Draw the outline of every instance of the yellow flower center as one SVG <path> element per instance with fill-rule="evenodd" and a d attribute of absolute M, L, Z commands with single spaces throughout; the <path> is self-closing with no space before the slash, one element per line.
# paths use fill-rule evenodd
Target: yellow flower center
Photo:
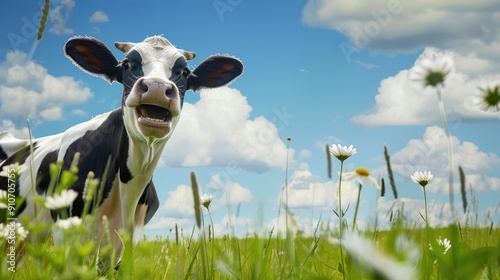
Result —
<path fill-rule="evenodd" d="M 357 175 L 362 176 L 366 176 L 366 177 L 370 176 L 370 174 L 369 170 L 368 170 L 364 168 L 357 168 L 355 171 Z"/>

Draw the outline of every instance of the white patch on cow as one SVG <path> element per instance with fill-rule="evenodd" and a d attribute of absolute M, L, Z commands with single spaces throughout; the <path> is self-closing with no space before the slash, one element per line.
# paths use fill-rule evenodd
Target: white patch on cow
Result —
<path fill-rule="evenodd" d="M 0 131 L 0 139 L 1 147 L 7 155 L 9 157 L 14 153 L 27 145 L 29 145 L 29 140 L 24 140 L 18 139 L 13 136 L 11 132 L 6 131 L 2 131 L 1 133 Z M 0 164 L 4 162 L 0 162 L 0 163 Z"/>
<path fill-rule="evenodd" d="M 145 205 L 138 205 L 136 211 L 134 219 L 134 223 L 133 242 L 135 244 L 137 244 L 141 236 L 142 230 L 143 230 L 145 217 L 147 210 L 148 207 Z"/>
<path fill-rule="evenodd" d="M 58 134 L 37 139 L 32 141 L 36 141 L 38 147 L 35 151 L 34 154 L 29 156 L 24 163 L 27 171 L 29 171 L 31 167 L 35 175 L 40 166 L 42 161 L 47 154 L 51 152 L 55 151 L 59 149 L 61 143 L 61 139 L 63 134 Z M 32 179 L 29 174 L 25 174 L 25 176 L 21 176 L 19 181 L 20 185 L 20 192 L 21 196 L 28 196 L 33 190 L 33 186 L 36 184 L 33 184 Z M 35 214 L 30 211 L 34 211 L 33 207 L 33 203 L 28 203 L 28 206 L 24 213 L 28 213 Z M 43 175 L 48 176 L 48 173 Z M 30 167 L 31 163 L 33 165 Z"/>
<path fill-rule="evenodd" d="M 102 124 L 109 116 L 113 112 L 108 112 L 97 116 L 86 122 L 78 124 L 70 128 L 63 133 L 60 143 L 60 149 L 59 153 L 58 160 L 62 160 L 67 151 L 68 147 L 85 134 L 86 132 L 98 129 Z"/>
<path fill-rule="evenodd" d="M 152 145 L 144 145 L 144 143 L 135 143 L 130 140 L 129 147 L 129 157 L 127 161 L 127 165 L 130 170 L 133 177 L 130 181 L 126 183 L 120 182 L 121 209 L 122 219 L 126 225 L 133 225 L 137 207 L 131 207 L 132 205 L 137 206 L 140 198 L 144 192 L 145 188 L 150 182 L 164 146 L 165 142 Z"/>

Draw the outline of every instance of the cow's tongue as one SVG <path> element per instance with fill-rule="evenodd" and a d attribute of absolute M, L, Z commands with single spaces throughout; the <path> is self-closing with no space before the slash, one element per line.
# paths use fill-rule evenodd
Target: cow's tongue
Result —
<path fill-rule="evenodd" d="M 153 105 L 144 104 L 137 106 L 137 108 L 138 115 L 148 119 L 159 120 L 165 122 L 167 122 L 171 120 L 171 114 L 169 110 L 162 107 L 157 106 Z"/>

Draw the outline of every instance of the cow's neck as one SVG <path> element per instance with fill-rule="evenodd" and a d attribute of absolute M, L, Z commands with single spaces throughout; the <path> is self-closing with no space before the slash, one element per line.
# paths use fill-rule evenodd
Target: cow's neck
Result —
<path fill-rule="evenodd" d="M 156 167 L 166 142 L 166 140 L 154 140 L 145 142 L 143 139 L 138 139 L 124 135 L 126 143 L 122 142 L 126 149 L 120 149 L 122 153 L 127 153 L 121 156 L 122 159 L 125 159 L 126 167 L 122 165 L 121 169 L 126 169 L 130 173 L 120 171 L 120 176 L 119 191 L 120 193 L 122 221 L 123 225 L 133 234 L 134 225 L 134 221 L 136 210 L 139 200 L 145 189 L 151 180 Z"/>

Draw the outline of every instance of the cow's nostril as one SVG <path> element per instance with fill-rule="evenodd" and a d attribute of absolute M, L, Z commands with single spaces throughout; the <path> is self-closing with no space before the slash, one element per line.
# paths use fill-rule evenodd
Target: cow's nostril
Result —
<path fill-rule="evenodd" d="M 175 95 L 175 90 L 170 86 L 171 87 L 167 87 L 167 89 L 165 90 L 165 94 L 167 97 L 171 97 L 174 93 Z"/>
<path fill-rule="evenodd" d="M 141 94 L 145 94 L 148 90 L 148 86 L 145 81 L 147 80 L 141 80 L 139 84 L 139 85 L 138 89 Z"/>

